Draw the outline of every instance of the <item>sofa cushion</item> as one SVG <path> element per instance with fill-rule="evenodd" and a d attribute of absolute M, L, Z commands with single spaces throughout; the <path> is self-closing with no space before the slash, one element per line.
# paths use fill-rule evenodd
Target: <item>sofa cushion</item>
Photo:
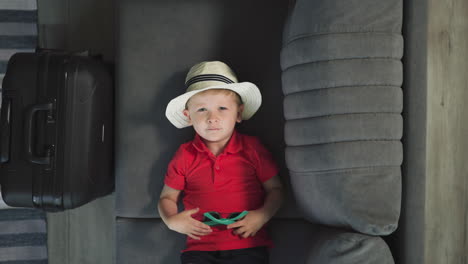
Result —
<path fill-rule="evenodd" d="M 309 252 L 308 257 L 305 263 L 310 264 L 322 263 L 333 264 L 394 264 L 395 262 L 389 248 L 382 238 L 378 237 L 337 230 L 338 229 L 331 229 L 321 228 L 314 235 L 315 240 L 312 245 Z"/>
<path fill-rule="evenodd" d="M 396 229 L 400 213 L 401 201 L 401 165 L 403 160 L 402 133 L 402 98 L 403 66 L 401 60 L 403 53 L 403 39 L 401 34 L 402 16 L 402 0 L 381 1 L 309 0 L 297 0 L 284 30 L 284 45 L 281 58 L 283 92 L 286 96 L 284 101 L 286 152 L 285 156 L 290 175 L 293 192 L 307 220 L 327 225 L 350 228 L 369 235 L 388 235 Z"/>
<path fill-rule="evenodd" d="M 299 38 L 306 36 L 333 33 L 331 34 L 344 33 L 371 32 L 381 32 L 401 34 L 403 1 L 399 0 L 376 1 L 374 0 L 344 0 L 322 1 L 296 0 L 292 15 L 288 18 L 283 37 L 284 43 L 288 43 Z"/>
<path fill-rule="evenodd" d="M 330 88 L 348 86 L 401 86 L 403 81 L 402 69 L 402 65 L 401 61 L 392 59 L 372 58 L 361 58 L 359 59 L 339 59 L 328 61 L 322 61 L 304 64 L 295 65 L 295 67 L 285 68 L 282 75 L 283 91 L 285 95 L 318 89 Z M 346 43 L 341 44 L 346 46 Z"/>
<path fill-rule="evenodd" d="M 330 115 L 318 117 L 290 120 L 285 126 L 285 143 L 290 146 L 296 146 L 336 142 L 366 140 L 400 140 L 402 136 L 402 130 L 403 120 L 401 114 L 373 113 L 368 113 L 364 114 L 356 114 Z"/>
<path fill-rule="evenodd" d="M 291 172 L 300 173 L 316 172 L 368 167 L 383 167 L 400 166 L 402 162 L 402 145 L 400 141 L 392 140 L 372 141 L 352 141 L 333 143 L 287 147 L 286 152 L 286 160 Z"/>
<path fill-rule="evenodd" d="M 403 97 L 402 88 L 395 86 L 349 86 L 324 89 L 317 89 L 306 92 L 295 93 L 285 96 L 284 101 L 284 115 L 287 120 L 316 117 L 331 115 L 349 114 L 356 113 L 401 113 L 403 106 Z M 310 83 L 309 87 L 315 85 Z"/>
<path fill-rule="evenodd" d="M 379 58 L 393 58 L 402 57 L 403 47 L 403 37 L 399 34 L 376 32 L 355 32 L 357 33 L 337 34 L 322 34 L 302 36 L 284 45 L 281 51 L 281 57 L 282 67 L 286 69 L 297 65 L 309 63 L 315 61 L 326 61 L 336 59 L 350 59 L 368 57 Z"/>
<path fill-rule="evenodd" d="M 366 234 L 377 235 L 387 235 L 396 230 L 400 213 L 401 199 L 401 166 L 389 166 L 386 167 L 354 168 L 330 171 L 297 173 L 291 172 L 292 183 L 299 206 L 310 221 L 324 223 L 328 225 L 346 227 Z"/>
<path fill-rule="evenodd" d="M 381 238 L 368 236 L 324 227 L 319 225 L 314 225 L 302 220 L 284 219 L 276 219 L 271 222 L 269 229 L 275 246 L 270 251 L 270 264 L 297 263 L 356 263 L 388 264 L 393 263 L 393 258 L 387 246 Z M 184 236 L 168 229 L 160 219 L 141 219 L 117 218 L 117 240 L 120 246 L 116 253 L 116 264 L 126 263 L 141 264 L 153 263 L 157 264 L 174 263 L 179 263 L 179 258 L 185 242 Z"/>

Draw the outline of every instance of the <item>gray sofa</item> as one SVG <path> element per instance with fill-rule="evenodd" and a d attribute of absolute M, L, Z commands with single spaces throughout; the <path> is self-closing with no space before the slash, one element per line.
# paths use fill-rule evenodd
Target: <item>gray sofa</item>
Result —
<path fill-rule="evenodd" d="M 170 100 L 184 91 L 184 77 L 190 66 L 204 60 L 223 60 L 235 70 L 240 81 L 251 81 L 259 87 L 263 96 L 263 105 L 253 118 L 239 126 L 240 131 L 260 137 L 281 167 L 281 174 L 287 193 L 285 205 L 271 222 L 270 231 L 276 246 L 271 250 L 271 263 L 380 263 L 395 263 L 390 248 L 380 236 L 390 235 L 396 230 L 400 213 L 402 148 L 400 140 L 402 135 L 402 73 L 401 60 L 403 45 L 401 34 L 402 0 L 370 1 L 324 1 L 247 0 L 231 1 L 209 0 L 120 0 L 117 9 L 118 23 L 116 65 L 117 86 L 116 111 L 116 263 L 177 263 L 184 244 L 184 237 L 167 229 L 157 213 L 157 203 L 167 165 L 179 145 L 194 136 L 190 128 L 179 130 L 172 126 L 164 116 L 165 107 Z"/>

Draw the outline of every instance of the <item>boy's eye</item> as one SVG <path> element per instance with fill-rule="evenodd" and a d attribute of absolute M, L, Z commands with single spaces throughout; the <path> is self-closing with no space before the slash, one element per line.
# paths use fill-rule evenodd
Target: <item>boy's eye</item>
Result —
<path fill-rule="evenodd" d="M 196 111 L 199 112 L 207 111 L 206 110 L 206 108 L 200 108 Z"/>
<path fill-rule="evenodd" d="M 227 107 L 219 107 L 220 110 L 227 110 Z"/>

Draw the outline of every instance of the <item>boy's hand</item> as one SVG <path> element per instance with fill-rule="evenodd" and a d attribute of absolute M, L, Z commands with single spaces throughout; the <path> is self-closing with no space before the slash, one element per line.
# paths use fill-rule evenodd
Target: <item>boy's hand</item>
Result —
<path fill-rule="evenodd" d="M 191 216 L 199 211 L 199 207 L 194 209 L 184 211 L 172 216 L 167 219 L 169 229 L 180 233 L 185 234 L 194 239 L 199 240 L 201 239 L 200 236 L 208 235 L 212 232 L 211 227 L 203 223 L 192 218 Z"/>
<path fill-rule="evenodd" d="M 236 235 L 240 235 L 244 238 L 251 236 L 255 236 L 258 230 L 269 220 L 265 214 L 260 210 L 253 210 L 248 213 L 243 219 L 236 222 L 227 226 L 228 229 L 236 229 L 232 232 Z"/>

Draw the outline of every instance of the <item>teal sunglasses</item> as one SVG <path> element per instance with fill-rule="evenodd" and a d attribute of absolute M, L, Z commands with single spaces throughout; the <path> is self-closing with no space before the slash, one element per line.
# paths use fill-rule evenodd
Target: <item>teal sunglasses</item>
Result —
<path fill-rule="evenodd" d="M 209 225 L 209 226 L 222 225 L 228 225 L 234 223 L 238 220 L 242 218 L 249 213 L 247 212 L 249 211 L 242 211 L 244 212 L 236 213 L 231 213 L 228 218 L 221 218 L 220 214 L 217 212 L 208 212 L 204 213 L 204 216 L 203 223 Z"/>

